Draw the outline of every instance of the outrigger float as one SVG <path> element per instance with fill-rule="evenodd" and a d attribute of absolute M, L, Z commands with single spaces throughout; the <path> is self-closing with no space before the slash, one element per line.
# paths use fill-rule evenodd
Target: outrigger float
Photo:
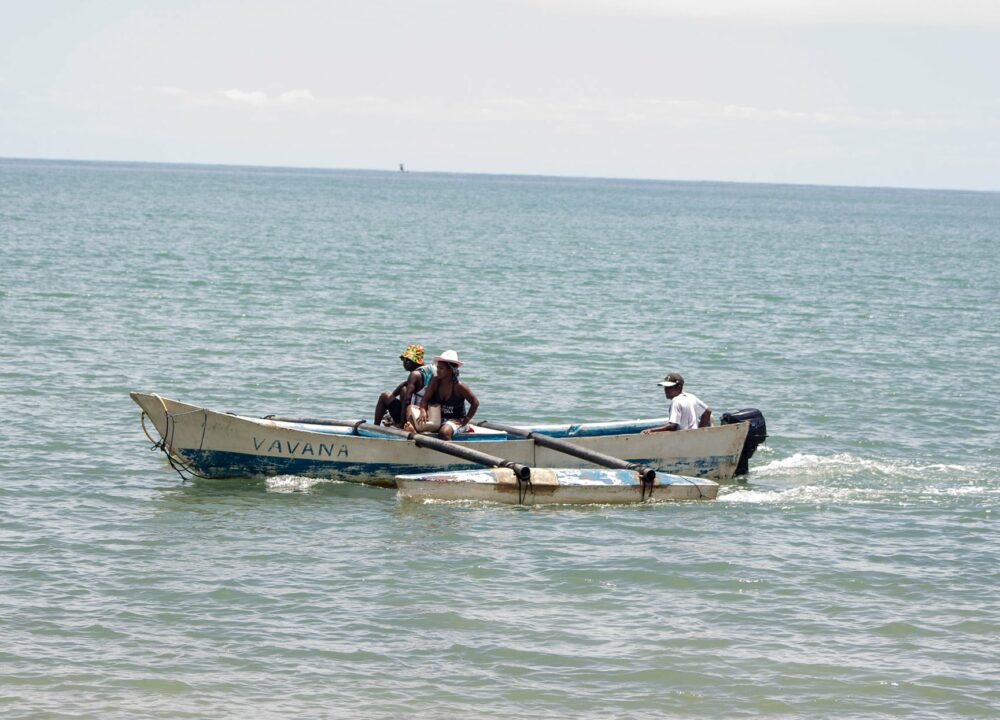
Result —
<path fill-rule="evenodd" d="M 719 484 L 710 480 L 657 473 L 649 482 L 638 472 L 626 469 L 550 468 L 531 468 L 527 480 L 523 480 L 510 468 L 484 468 L 476 470 L 396 476 L 399 495 L 405 499 L 417 501 L 484 501 L 508 504 L 534 505 L 553 504 L 627 504 L 653 500 L 712 500 L 718 496 Z"/>
<path fill-rule="evenodd" d="M 512 499 L 526 504 L 548 502 L 634 502 L 647 499 L 712 499 L 718 494 L 717 481 L 728 481 L 747 470 L 747 461 L 766 434 L 763 417 L 757 410 L 725 415 L 721 426 L 688 431 L 641 434 L 643 429 L 664 424 L 665 418 L 618 422 L 518 427 L 485 422 L 449 441 L 358 421 L 267 416 L 259 418 L 220 412 L 151 394 L 133 392 L 129 395 L 142 409 L 142 425 L 153 445 L 164 452 L 175 471 L 203 478 L 258 477 L 291 474 L 399 488 L 403 497 L 418 499 Z M 156 440 L 145 426 L 148 417 L 160 439 Z"/>

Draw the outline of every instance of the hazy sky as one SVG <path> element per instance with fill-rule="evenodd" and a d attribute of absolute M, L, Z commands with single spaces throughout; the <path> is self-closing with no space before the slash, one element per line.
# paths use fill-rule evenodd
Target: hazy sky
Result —
<path fill-rule="evenodd" d="M 1000 0 L 374 0 L 276 1 L 147 0 L 0 0 L 0 156 L 393 169 L 401 161 L 411 170 L 985 189 L 1000 190 Z"/>

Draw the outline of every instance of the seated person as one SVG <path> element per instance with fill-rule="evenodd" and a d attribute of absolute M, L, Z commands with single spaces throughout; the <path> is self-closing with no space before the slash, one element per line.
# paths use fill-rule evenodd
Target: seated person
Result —
<path fill-rule="evenodd" d="M 687 430 L 711 426 L 711 409 L 693 394 L 683 392 L 684 378 L 678 373 L 670 373 L 658 384 L 664 388 L 664 393 L 670 404 L 669 421 L 664 425 L 643 430 L 641 434 L 647 434 L 655 432 Z"/>
<path fill-rule="evenodd" d="M 459 380 L 459 369 L 463 364 L 454 350 L 449 350 L 433 358 L 436 364 L 435 374 L 418 406 L 410 410 L 414 428 L 419 428 L 427 421 L 428 409 L 432 406 L 440 406 L 441 424 L 437 430 L 441 439 L 449 440 L 456 434 L 468 431 L 468 426 L 479 407 L 479 401 L 468 385 Z M 434 432 L 433 428 L 428 427 L 421 432 Z"/>
<path fill-rule="evenodd" d="M 424 365 L 424 347 L 418 344 L 409 344 L 400 356 L 403 365 L 408 374 L 406 379 L 390 392 L 384 392 L 380 395 L 376 406 L 374 423 L 401 426 L 404 420 L 403 409 L 419 403 L 434 373 L 434 367 Z"/>

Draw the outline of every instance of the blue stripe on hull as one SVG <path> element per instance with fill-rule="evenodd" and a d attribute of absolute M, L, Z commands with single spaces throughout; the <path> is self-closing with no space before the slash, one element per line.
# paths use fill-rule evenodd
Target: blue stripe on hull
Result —
<path fill-rule="evenodd" d="M 428 465 L 409 465 L 382 463 L 360 463 L 329 461 L 307 458 L 267 456 L 233 452 L 189 449 L 181 452 L 201 474 L 211 478 L 244 477 L 264 477 L 278 475 L 294 475 L 325 478 L 389 486 L 395 486 L 394 476 L 400 474 L 415 474 L 428 471 Z M 472 463 L 434 466 L 433 471 L 455 471 L 476 469 L 481 467 Z"/>
<path fill-rule="evenodd" d="M 642 430 L 663 424 L 663 421 L 656 420 L 633 423 L 622 423 L 612 424 L 606 427 L 584 427 L 580 425 L 573 425 L 555 428 L 546 426 L 535 427 L 525 426 L 525 430 L 537 432 L 553 438 L 589 438 L 639 434 Z M 349 436 L 357 436 L 405 442 L 405 438 L 385 434 L 362 429 L 324 428 L 314 425 L 300 424 L 289 426 L 295 429 L 332 435 Z M 470 442 L 523 441 L 524 438 L 503 433 L 489 432 L 473 432 L 456 435 L 452 438 L 452 442 Z M 438 437 L 436 433 L 430 437 Z"/>
<path fill-rule="evenodd" d="M 604 427 L 584 427 L 580 425 L 572 425 L 556 428 L 539 426 L 536 432 L 555 438 L 586 438 L 622 435 L 632 435 L 639 434 L 642 430 L 664 424 L 661 420 L 630 423 L 614 423 Z M 527 430 L 535 431 L 536 427 L 526 427 Z"/>
<path fill-rule="evenodd" d="M 733 456 L 721 455 L 701 458 L 679 458 L 672 460 L 669 466 L 657 468 L 667 473 L 691 477 L 707 478 L 713 474 L 717 474 L 722 465 L 727 462 L 735 464 L 737 458 Z M 648 461 L 651 466 L 656 467 L 655 461 Z"/>
<path fill-rule="evenodd" d="M 572 426 L 557 429 L 549 428 L 537 429 L 525 426 L 526 430 L 558 439 L 607 437 L 638 434 L 642 430 L 663 423 L 643 423 L 601 428 L 582 428 L 578 426 Z M 503 441 L 524 441 L 523 437 L 510 435 L 506 433 L 481 433 L 471 432 L 453 436 L 452 442 Z M 385 438 L 385 436 L 375 433 L 367 433 L 361 432 L 360 434 L 372 437 Z M 430 437 L 438 437 L 436 433 Z M 402 440 L 404 438 L 393 438 Z"/>

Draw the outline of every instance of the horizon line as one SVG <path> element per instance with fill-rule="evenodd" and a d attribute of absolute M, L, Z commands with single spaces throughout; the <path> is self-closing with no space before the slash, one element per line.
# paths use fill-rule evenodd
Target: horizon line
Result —
<path fill-rule="evenodd" d="M 218 168 L 326 172 L 366 172 L 392 174 L 444 175 L 509 178 L 574 180 L 626 182 L 746 185 L 758 185 L 780 187 L 809 187 L 839 189 L 920 191 L 995 194 L 1000 193 L 1000 189 L 931 187 L 927 186 L 851 185 L 816 182 L 764 181 L 648 178 L 596 175 L 550 175 L 538 173 L 483 172 L 440 170 L 409 170 L 374 168 L 341 168 L 317 166 L 249 164 L 245 163 L 187 162 L 144 160 L 117 160 L 86 158 L 66 158 L 24 157 L 0 155 L 0 161 L 19 161 L 53 163 L 166 166 L 196 168 Z"/>

